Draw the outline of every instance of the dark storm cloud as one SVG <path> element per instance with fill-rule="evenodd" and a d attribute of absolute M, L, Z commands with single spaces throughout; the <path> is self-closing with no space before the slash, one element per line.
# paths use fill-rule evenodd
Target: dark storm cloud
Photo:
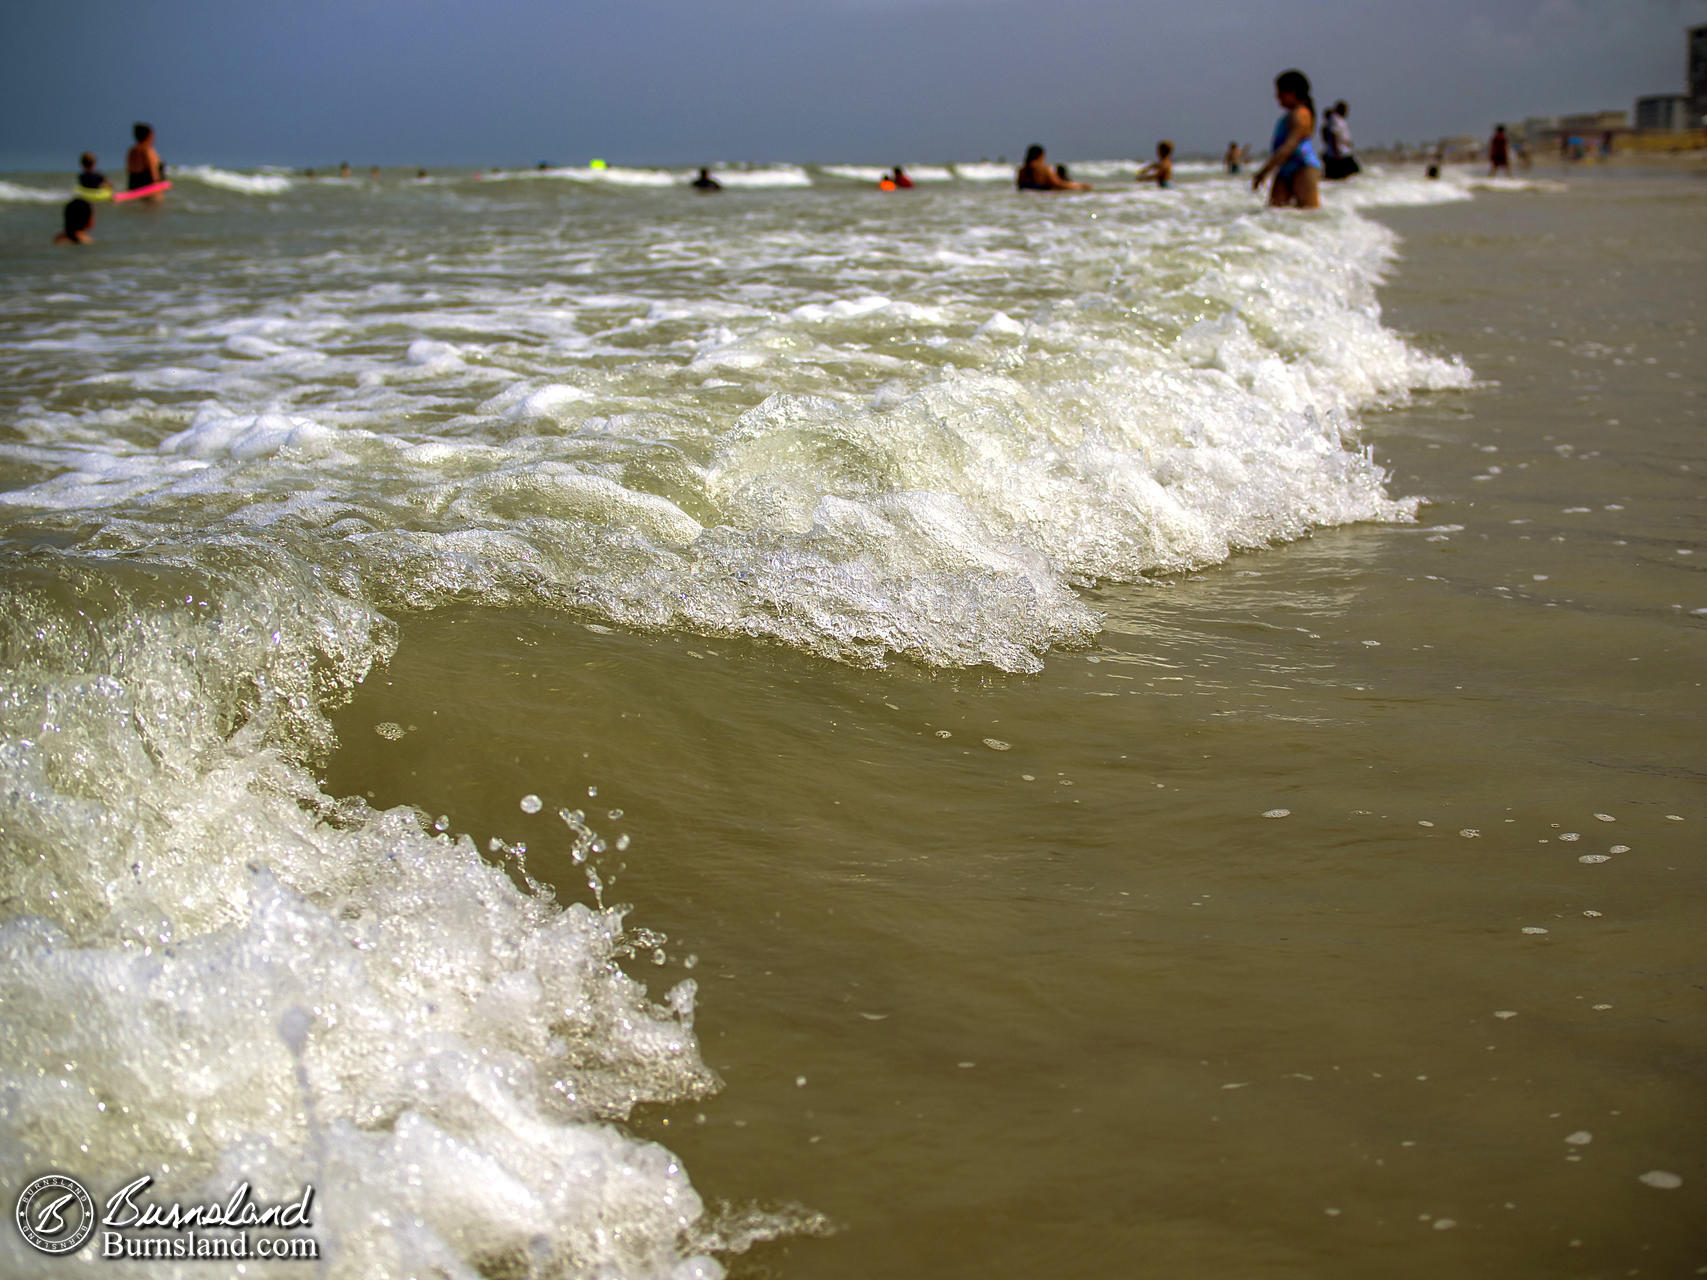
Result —
<path fill-rule="evenodd" d="M 1707 21 L 1707 0 L 1442 0 L 1427 5 L 1313 0 L 1282 6 L 1256 0 L 1161 4 L 1132 0 L 629 0 L 618 5 L 506 0 L 477 5 L 440 0 L 98 1 L 72 6 L 13 0 L 0 13 L 0 168 L 61 167 L 87 146 L 115 167 L 133 118 L 152 120 L 168 159 L 236 164 L 581 162 L 594 155 L 632 163 L 687 163 L 710 159 L 844 159 L 886 163 L 1015 154 L 1036 138 L 1061 156 L 1137 155 L 1165 134 L 1191 150 L 1265 137 L 1273 111 L 1269 83 L 1280 68 L 1302 66 L 1325 96 L 1349 98 L 1361 140 L 1484 131 L 1493 120 L 1631 104 L 1634 95 L 1682 89 L 1684 25 Z"/>

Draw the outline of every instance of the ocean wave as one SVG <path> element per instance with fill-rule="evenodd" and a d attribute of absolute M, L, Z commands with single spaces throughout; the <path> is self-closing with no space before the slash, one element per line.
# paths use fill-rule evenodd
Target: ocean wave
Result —
<path fill-rule="evenodd" d="M 174 181 L 187 179 L 225 190 L 251 195 L 266 195 L 279 194 L 289 190 L 294 185 L 293 180 L 278 173 L 242 173 L 206 165 L 173 166 L 171 174 Z"/>
<path fill-rule="evenodd" d="M 0 180 L 0 202 L 41 203 L 61 203 L 72 198 L 71 183 L 68 181 L 64 190 L 51 190 Z"/>

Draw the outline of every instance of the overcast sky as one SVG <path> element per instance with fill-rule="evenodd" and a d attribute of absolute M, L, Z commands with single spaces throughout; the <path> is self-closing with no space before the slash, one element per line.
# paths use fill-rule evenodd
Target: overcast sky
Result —
<path fill-rule="evenodd" d="M 1361 143 L 1484 132 L 1497 120 L 1630 105 L 1636 95 L 1684 89 L 1686 25 L 1707 22 L 1705 0 L 1076 0 L 115 0 L 0 0 L 0 169 L 69 168 L 80 149 L 96 149 L 105 168 L 121 168 L 131 120 L 153 121 L 168 162 L 252 165 L 585 163 L 683 164 L 714 160 L 920 162 L 1016 155 L 1035 139 L 1060 158 L 1136 156 L 1167 136 L 1189 151 L 1264 140 L 1273 122 L 1272 76 L 1293 65 L 1311 76 L 1319 99 L 1346 98 Z"/>

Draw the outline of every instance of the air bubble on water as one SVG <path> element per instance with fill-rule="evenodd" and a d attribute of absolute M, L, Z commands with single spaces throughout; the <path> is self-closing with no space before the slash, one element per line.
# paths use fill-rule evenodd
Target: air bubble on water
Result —
<path fill-rule="evenodd" d="M 377 735 L 389 741 L 396 741 L 405 735 L 406 731 L 401 725 L 395 722 L 387 721 L 375 724 L 375 731 Z"/>
<path fill-rule="evenodd" d="M 1637 1180 L 1650 1187 L 1658 1189 L 1676 1189 L 1683 1184 L 1683 1180 L 1680 1176 L 1668 1171 L 1658 1170 L 1652 1170 L 1639 1175 Z"/>
<path fill-rule="evenodd" d="M 1572 832 L 1564 832 L 1559 837 L 1560 841 L 1573 842 L 1581 838 L 1580 833 Z"/>
<path fill-rule="evenodd" d="M 1431 828 L 1436 825 L 1431 821 L 1423 820 L 1419 820 L 1417 825 L 1427 828 Z"/>
<path fill-rule="evenodd" d="M 1669 814 L 1665 816 L 1668 821 L 1681 822 L 1686 821 L 1681 815 Z"/>
<path fill-rule="evenodd" d="M 1264 812 L 1261 816 L 1268 819 L 1278 819 L 1290 816 L 1291 810 L 1284 808 L 1276 808 Z"/>
<path fill-rule="evenodd" d="M 530 793 L 523 796 L 519 802 L 519 807 L 524 813 L 533 814 L 540 812 L 542 805 L 541 799 L 537 794 Z"/>
<path fill-rule="evenodd" d="M 1477 829 L 1470 828 L 1460 829 L 1458 833 L 1461 837 L 1468 838 L 1480 838 L 1481 832 Z"/>
<path fill-rule="evenodd" d="M 1593 815 L 1599 821 L 1607 823 L 1615 822 L 1616 818 L 1612 815 L 1598 812 Z"/>
<path fill-rule="evenodd" d="M 442 833 L 448 830 L 450 826 L 450 821 L 447 815 L 440 815 L 434 821 L 432 825 L 433 832 Z"/>
<path fill-rule="evenodd" d="M 630 837 L 626 832 L 617 837 L 615 844 L 615 848 L 619 851 L 625 851 L 629 848 L 631 841 Z"/>
<path fill-rule="evenodd" d="M 946 729 L 936 730 L 935 736 L 942 739 L 948 739 L 952 737 L 952 732 Z"/>
<path fill-rule="evenodd" d="M 598 790 L 596 786 L 589 786 L 587 789 L 587 793 L 590 798 L 596 798 L 598 794 Z"/>
<path fill-rule="evenodd" d="M 1584 864 L 1598 864 L 1610 861 L 1610 856 L 1605 854 L 1588 854 L 1579 856 L 1578 861 Z"/>
<path fill-rule="evenodd" d="M 987 737 L 983 739 L 983 743 L 989 748 L 996 751 L 1006 751 L 1011 749 L 1011 744 L 1001 740 Z"/>
<path fill-rule="evenodd" d="M 1609 852 L 1615 854 L 1620 854 L 1630 852 L 1630 846 L 1620 844 L 1609 847 Z"/>
<path fill-rule="evenodd" d="M 1548 929 L 1538 926 L 1524 926 L 1521 931 L 1525 935 L 1544 935 L 1549 933 Z"/>
<path fill-rule="evenodd" d="M 1591 1132 L 1584 1130 L 1580 1130 L 1567 1135 L 1563 1140 L 1568 1144 L 1579 1146 L 1587 1145 L 1594 1139 Z"/>
<path fill-rule="evenodd" d="M 1433 1223 L 1433 1228 L 1438 1231 L 1454 1229 L 1457 1225 L 1456 1220 L 1446 1217 L 1436 1219 Z"/>
<path fill-rule="evenodd" d="M 1612 1009 L 1614 1007 L 1609 1003 L 1598 1003 L 1590 1007 L 1596 1011 L 1607 1011 Z"/>
<path fill-rule="evenodd" d="M 795 1083 L 796 1087 L 805 1087 L 807 1083 L 807 1077 L 803 1075 L 795 1077 Z"/>
<path fill-rule="evenodd" d="M 1517 1010 L 1496 1010 L 1493 1015 L 1497 1018 L 1504 1020 L 1518 1016 Z"/>
<path fill-rule="evenodd" d="M 1585 909 L 1582 913 L 1584 917 L 1591 918 L 1602 918 L 1603 913 L 1594 909 Z"/>
<path fill-rule="evenodd" d="M 612 809 L 607 812 L 608 819 L 615 821 L 620 820 L 624 815 L 623 809 Z"/>

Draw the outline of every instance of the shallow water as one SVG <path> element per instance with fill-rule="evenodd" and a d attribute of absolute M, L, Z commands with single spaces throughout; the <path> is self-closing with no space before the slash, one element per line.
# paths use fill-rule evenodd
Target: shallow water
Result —
<path fill-rule="evenodd" d="M 7 307 L 8 801 L 6 1175 L 52 1164 L 99 1177 L 166 1160 L 188 1184 L 222 1170 L 318 1177 L 344 1265 L 378 1273 L 450 1258 L 485 1268 L 606 1263 L 642 1275 L 708 1249 L 738 1273 L 1368 1275 L 1674 1273 L 1703 1263 L 1696 932 L 1700 640 L 1698 188 L 1626 175 L 1480 195 L 1393 177 L 1358 188 L 1375 215 L 1257 216 L 1230 183 L 1048 203 L 950 182 L 908 205 L 820 183 L 690 203 L 678 191 L 570 192 L 565 184 L 205 192 L 132 221 L 102 216 L 100 258 L 9 250 Z M 531 874 L 567 902 L 635 904 L 625 940 L 609 914 L 557 914 L 518 890 Z M 242 1019 L 193 976 L 233 966 L 247 978 Z M 277 1024 L 296 1006 L 312 1016 L 301 1048 Z M 676 1008 L 648 1007 L 616 962 Z"/>

